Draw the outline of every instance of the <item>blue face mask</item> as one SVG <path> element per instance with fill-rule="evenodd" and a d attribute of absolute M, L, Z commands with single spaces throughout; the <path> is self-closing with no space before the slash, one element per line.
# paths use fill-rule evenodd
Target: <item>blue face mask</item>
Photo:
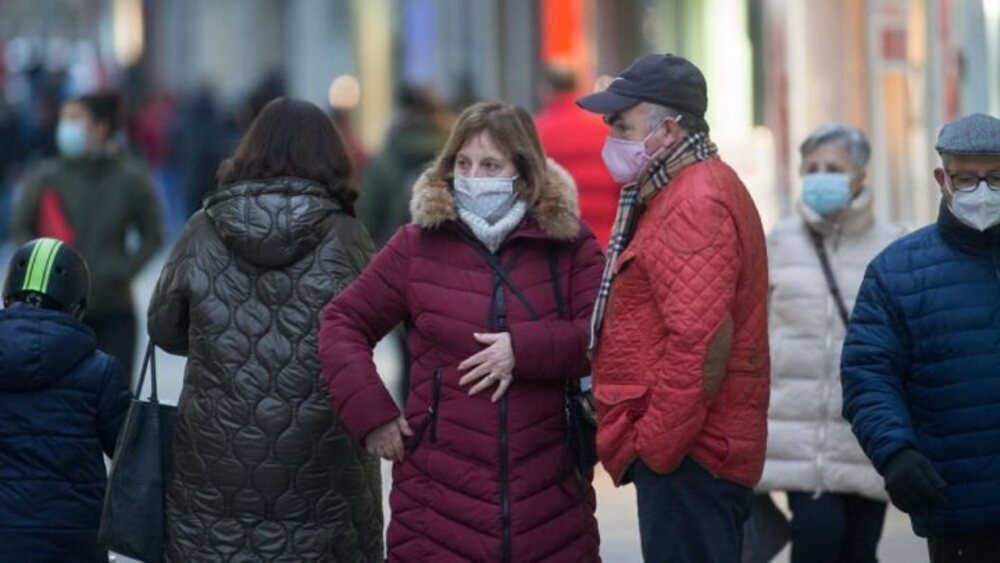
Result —
<path fill-rule="evenodd" d="M 804 203 L 822 217 L 845 208 L 851 200 L 850 175 L 842 173 L 812 173 L 802 177 L 803 186 L 802 197 Z"/>
<path fill-rule="evenodd" d="M 56 136 L 56 142 L 60 153 L 64 156 L 70 158 L 79 158 L 85 155 L 87 151 L 87 128 L 85 123 L 78 120 L 70 119 L 61 119 L 57 127 Z"/>

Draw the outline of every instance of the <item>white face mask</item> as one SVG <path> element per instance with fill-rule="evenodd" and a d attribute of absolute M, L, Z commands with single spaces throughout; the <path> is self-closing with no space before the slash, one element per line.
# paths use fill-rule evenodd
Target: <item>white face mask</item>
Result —
<path fill-rule="evenodd" d="M 454 195 L 456 206 L 483 219 L 492 225 L 505 216 L 511 209 L 517 200 L 517 195 L 514 189 L 514 182 L 518 176 L 506 178 L 470 178 L 455 175 L 453 185 Z"/>
<path fill-rule="evenodd" d="M 1000 192 L 990 189 L 984 181 L 980 181 L 973 191 L 955 191 L 953 185 L 950 187 L 953 196 L 949 208 L 956 217 L 965 224 L 980 231 L 984 231 L 1000 223 Z"/>

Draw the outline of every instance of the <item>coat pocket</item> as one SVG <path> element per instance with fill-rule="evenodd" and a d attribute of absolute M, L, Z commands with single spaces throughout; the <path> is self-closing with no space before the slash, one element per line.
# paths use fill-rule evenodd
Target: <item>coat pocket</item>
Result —
<path fill-rule="evenodd" d="M 432 443 L 436 443 L 437 437 L 437 421 L 440 403 L 440 392 L 442 377 L 442 369 L 438 368 L 434 371 L 432 383 L 432 395 L 430 404 L 428 406 L 427 412 L 407 445 L 407 449 L 408 453 L 413 453 L 420 445 L 423 439 L 425 433 L 429 433 L 429 438 Z"/>
<path fill-rule="evenodd" d="M 638 414 L 645 410 L 646 403 L 645 399 L 650 387 L 643 384 L 629 384 L 617 383 L 615 384 L 601 384 L 595 387 L 594 398 L 598 406 L 598 416 L 602 417 L 608 412 L 619 410 L 628 411 Z"/>
<path fill-rule="evenodd" d="M 597 437 L 597 446 L 598 454 L 601 459 L 610 459 L 618 449 L 634 440 L 635 424 L 645 413 L 649 400 L 649 386 L 641 384 L 600 384 L 595 387 L 594 398 L 596 403 L 599 427 Z"/>

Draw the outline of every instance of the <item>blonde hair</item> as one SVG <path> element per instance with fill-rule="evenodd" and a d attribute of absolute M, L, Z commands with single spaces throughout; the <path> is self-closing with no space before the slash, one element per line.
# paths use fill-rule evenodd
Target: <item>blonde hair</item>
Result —
<path fill-rule="evenodd" d="M 451 181 L 457 154 L 466 143 L 483 133 L 487 134 L 495 145 L 511 159 L 517 171 L 518 179 L 514 185 L 521 199 L 531 208 L 537 202 L 546 170 L 546 158 L 531 116 L 526 110 L 515 105 L 501 102 L 480 102 L 469 107 L 459 116 L 441 153 L 428 172 L 429 180 Z"/>

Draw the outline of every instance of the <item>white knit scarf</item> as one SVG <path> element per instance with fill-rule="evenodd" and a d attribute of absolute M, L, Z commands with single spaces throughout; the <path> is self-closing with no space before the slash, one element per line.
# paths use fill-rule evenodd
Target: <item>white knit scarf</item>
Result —
<path fill-rule="evenodd" d="M 457 209 L 460 218 L 471 230 L 476 237 L 494 254 L 508 235 L 519 225 L 526 215 L 527 207 L 523 201 L 517 200 L 506 215 L 491 224 L 481 217 L 462 208 Z"/>

